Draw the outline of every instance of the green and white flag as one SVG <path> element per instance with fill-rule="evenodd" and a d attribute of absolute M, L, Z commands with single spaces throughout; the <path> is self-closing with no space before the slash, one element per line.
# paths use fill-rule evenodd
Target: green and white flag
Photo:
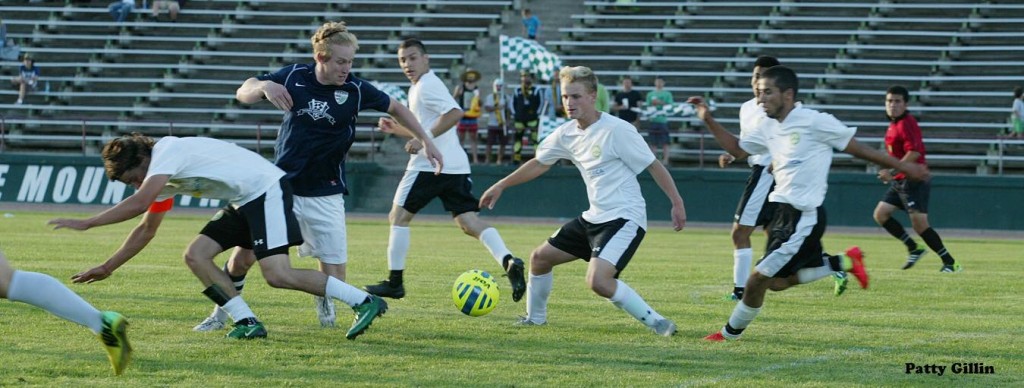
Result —
<path fill-rule="evenodd" d="M 500 63 L 503 68 L 510 71 L 521 70 L 526 70 L 535 74 L 542 80 L 548 81 L 554 78 L 562 65 L 559 57 L 534 40 L 518 37 L 510 37 L 506 35 L 500 35 Z"/>
<path fill-rule="evenodd" d="M 406 93 L 399 87 L 391 84 L 375 81 L 370 81 L 371 84 L 379 90 L 383 92 L 396 100 L 403 105 L 408 106 L 408 97 Z"/>
<path fill-rule="evenodd" d="M 567 118 L 561 117 L 551 117 L 547 115 L 540 116 L 540 122 L 538 130 L 538 139 L 542 140 L 553 132 L 556 128 L 569 121 Z"/>
<path fill-rule="evenodd" d="M 633 108 L 632 110 L 639 113 L 642 117 L 642 119 L 648 119 L 651 117 L 659 115 L 687 117 L 696 115 L 696 110 L 692 103 L 685 102 L 679 102 L 681 103 L 666 104 L 658 106 L 648 106 L 641 108 Z M 708 106 L 710 111 L 714 111 L 716 109 L 714 100 L 707 100 L 706 103 Z"/>

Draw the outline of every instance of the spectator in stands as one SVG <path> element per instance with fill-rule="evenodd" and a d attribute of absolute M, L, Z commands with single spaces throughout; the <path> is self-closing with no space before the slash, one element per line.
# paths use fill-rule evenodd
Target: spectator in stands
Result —
<path fill-rule="evenodd" d="M 430 68 L 429 56 L 422 42 L 416 39 L 407 39 L 399 45 L 397 54 L 401 68 L 412 84 L 409 90 L 409 102 L 417 119 L 427 127 L 444 155 L 445 165 L 439 172 L 431 168 L 420 149 L 419 141 L 414 139 L 407 143 L 407 149 L 412 154 L 404 175 L 396 190 L 392 208 L 389 214 L 390 230 L 387 252 L 389 272 L 388 278 L 365 288 L 371 294 L 393 298 L 405 297 L 404 272 L 410 241 L 410 224 L 416 214 L 436 198 L 440 199 L 445 210 L 449 211 L 457 225 L 463 233 L 480 241 L 508 276 L 512 288 L 511 299 L 517 303 L 526 291 L 525 268 L 522 260 L 513 256 L 496 229 L 478 217 L 480 209 L 477 199 L 472 192 L 471 168 L 465 153 L 452 130 L 463 114 L 444 84 Z M 391 120 L 381 118 L 380 123 L 382 130 L 409 138 L 408 130 Z"/>
<path fill-rule="evenodd" d="M 20 46 L 16 45 L 13 39 L 8 39 L 6 36 L 6 25 L 4 24 L 2 19 L 0 19 L 0 60 L 5 60 L 16 61 L 20 55 Z"/>
<path fill-rule="evenodd" d="M 1019 138 L 1024 137 L 1024 88 L 1019 86 L 1014 89 L 1014 100 L 1012 106 L 1012 123 L 1013 125 L 1009 134 L 1010 137 Z"/>
<path fill-rule="evenodd" d="M 116 22 L 120 23 L 126 21 L 131 12 L 134 10 L 135 4 L 135 0 L 120 0 L 112 3 L 108 6 L 108 10 Z"/>
<path fill-rule="evenodd" d="M 522 9 L 522 19 L 523 29 L 524 33 L 528 39 L 536 40 L 538 36 L 540 28 L 541 23 L 539 19 L 536 15 L 532 15 L 532 11 L 528 8 Z"/>
<path fill-rule="evenodd" d="M 498 150 L 495 161 L 495 165 L 502 165 L 507 141 L 506 130 L 507 132 L 507 108 L 508 96 L 505 95 L 502 79 L 494 79 L 492 93 L 488 94 L 485 98 L 483 106 L 484 111 L 488 112 L 488 120 L 487 137 L 484 162 L 489 163 L 491 159 L 491 155 L 494 145 L 498 145 Z"/>
<path fill-rule="evenodd" d="M 519 164 L 523 161 L 522 150 L 524 145 L 536 144 L 538 136 L 539 116 L 542 100 L 539 90 L 533 84 L 533 74 L 523 70 L 520 75 L 520 88 L 513 96 L 513 115 L 515 132 L 513 136 L 513 164 Z"/>
<path fill-rule="evenodd" d="M 622 87 L 620 91 L 615 94 L 612 108 L 616 113 L 619 118 L 634 125 L 634 127 L 638 127 L 638 120 L 639 116 L 637 111 L 644 97 L 637 91 L 633 89 L 633 80 L 627 76 L 622 79 L 621 83 Z"/>
<path fill-rule="evenodd" d="M 186 0 L 153 0 L 151 8 L 152 20 L 158 20 L 159 13 L 164 10 L 168 11 L 169 17 L 171 22 L 176 22 L 179 11 L 184 4 Z"/>
<path fill-rule="evenodd" d="M 743 296 L 722 329 L 704 338 L 708 341 L 736 340 L 761 311 L 767 290 L 780 291 L 826 277 L 837 271 L 848 271 L 858 279 L 862 288 L 868 288 L 868 275 L 863 264 L 863 252 L 854 246 L 841 255 L 827 255 L 820 242 L 826 228 L 825 209 L 822 205 L 826 194 L 827 180 L 834 150 L 841 150 L 856 157 L 905 172 L 913 179 L 926 180 L 929 172 L 923 165 L 898 159 L 860 143 L 854 137 L 856 129 L 845 125 L 833 116 L 797 105 L 798 79 L 795 72 L 783 66 L 774 66 L 764 71 L 757 82 L 758 100 L 767 116 L 742 139 L 728 132 L 716 121 L 702 98 L 694 97 L 688 101 L 696 105 L 697 113 L 724 149 L 739 160 L 753 154 L 771 153 L 776 186 L 769 198 L 778 206 L 774 213 L 766 253 L 747 280 Z"/>
<path fill-rule="evenodd" d="M 561 83 L 561 98 L 569 120 L 544 139 L 534 158 L 486 190 L 480 201 L 480 207 L 493 208 L 505 189 L 528 182 L 546 172 L 559 160 L 568 160 L 580 167 L 591 208 L 565 224 L 531 253 L 527 305 L 527 315 L 516 323 L 521 326 L 537 326 L 546 324 L 548 298 L 553 288 L 553 267 L 583 259 L 587 262 L 586 283 L 592 291 L 637 320 L 658 335 L 671 336 L 676 333 L 676 324 L 658 313 L 634 290 L 618 276 L 632 260 L 635 251 L 644 238 L 647 227 L 647 212 L 637 175 L 646 170 L 666 196 L 671 205 L 670 216 L 675 231 L 679 231 L 685 226 L 686 214 L 683 201 L 669 172 L 652 154 L 642 138 L 631 125 L 595 109 L 597 77 L 588 67 L 562 67 L 559 76 Z"/>
<path fill-rule="evenodd" d="M 247 79 L 236 91 L 236 98 L 242 103 L 251 104 L 266 100 L 286 113 L 275 148 L 275 164 L 286 172 L 294 193 L 294 210 L 305 242 L 299 248 L 299 255 L 317 257 L 321 272 L 344 282 L 346 278 L 347 248 L 344 197 L 348 189 L 344 166 L 346 155 L 354 141 L 356 120 L 360 111 L 370 109 L 389 113 L 426 144 L 426 155 L 440 163 L 437 150 L 410 110 L 397 101 L 351 73 L 358 45 L 357 37 L 348 30 L 344 22 L 323 23 L 311 38 L 314 63 L 288 65 L 274 72 Z M 332 327 L 337 318 L 331 298 L 315 297 L 315 306 L 321 326 Z M 200 331 L 223 329 L 227 315 L 216 307 L 210 316 L 193 329 Z M 253 264 L 251 260 L 241 264 L 231 263 L 225 265 L 225 272 L 237 282 L 243 280 L 247 270 Z M 363 292 L 345 284 L 344 288 L 356 295 Z M 238 255 L 242 259 L 252 256 Z"/>
<path fill-rule="evenodd" d="M 12 79 L 12 83 L 19 87 L 19 96 L 15 104 L 22 104 L 28 92 L 35 89 L 38 83 L 38 79 L 40 74 L 39 68 L 34 65 L 34 59 L 27 55 L 25 55 L 23 59 L 23 63 L 19 68 L 19 75 Z"/>
<path fill-rule="evenodd" d="M 668 167 L 669 163 L 669 130 L 667 114 L 662 111 L 657 111 L 649 118 L 648 135 L 648 144 L 656 155 L 659 147 L 662 153 L 661 162 Z M 647 106 L 655 108 L 663 107 L 673 104 L 673 98 L 672 93 L 664 89 L 664 79 L 658 76 L 655 80 L 655 89 L 647 93 L 645 102 Z"/>
<path fill-rule="evenodd" d="M 939 255 L 943 263 L 940 273 L 960 272 L 963 268 L 954 259 L 945 247 L 939 235 L 930 226 L 927 215 L 930 190 L 930 181 L 907 181 L 906 173 L 895 170 L 881 169 L 878 174 L 879 180 L 891 186 L 876 207 L 873 216 L 876 222 L 894 237 L 904 243 L 908 252 L 907 260 L 902 269 L 906 270 L 912 267 L 927 251 L 919 246 L 907 233 L 902 224 L 892 217 L 894 210 L 899 209 L 907 212 L 915 231 L 934 252 Z M 907 109 L 909 98 L 909 91 L 901 86 L 892 86 L 887 90 L 885 102 L 886 113 L 890 120 L 890 124 L 885 135 L 885 145 L 889 155 L 904 162 L 927 166 L 921 130 L 915 118 Z"/>
<path fill-rule="evenodd" d="M 461 83 L 453 90 L 453 96 L 464 113 L 457 126 L 457 133 L 460 143 L 465 147 L 468 140 L 472 164 L 479 163 L 478 152 L 478 140 L 479 118 L 481 114 L 481 102 L 480 91 L 478 85 L 481 75 L 478 71 L 469 69 L 460 76 Z"/>

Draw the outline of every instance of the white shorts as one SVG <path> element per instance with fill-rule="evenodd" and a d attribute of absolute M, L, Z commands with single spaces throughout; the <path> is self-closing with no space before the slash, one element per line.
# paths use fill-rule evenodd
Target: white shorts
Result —
<path fill-rule="evenodd" d="M 343 194 L 325 196 L 311 197 L 294 196 L 293 210 L 297 218 L 304 242 L 299 248 L 298 252 L 301 257 L 315 257 L 325 264 L 345 264 L 347 260 L 347 237 Z"/>

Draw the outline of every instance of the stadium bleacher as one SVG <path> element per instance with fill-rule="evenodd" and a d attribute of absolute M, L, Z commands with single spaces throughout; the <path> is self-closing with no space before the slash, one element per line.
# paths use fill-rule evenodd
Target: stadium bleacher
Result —
<path fill-rule="evenodd" d="M 619 75 L 632 75 L 642 93 L 648 91 L 655 76 L 662 76 L 678 100 L 690 95 L 704 95 L 719 102 L 717 115 L 725 125 L 734 125 L 738 105 L 750 98 L 749 67 L 756 55 L 773 54 L 798 71 L 802 80 L 800 98 L 808 105 L 834 113 L 867 137 L 880 137 L 886 126 L 881 104 L 885 87 L 899 82 L 912 90 L 911 110 L 917 115 L 928 138 L 937 138 L 932 154 L 946 155 L 957 170 L 996 171 L 987 167 L 993 152 L 1007 160 L 1012 171 L 1024 149 L 1017 141 L 997 137 L 1007 126 L 1012 86 L 1024 83 L 1019 67 L 1024 51 L 1015 43 L 1024 37 L 1024 4 L 1010 2 L 916 1 L 771 1 L 640 1 L 626 4 L 604 1 L 584 1 L 584 13 L 568 15 L 546 45 L 569 63 L 593 67 L 613 92 Z M 393 53 L 401 37 L 414 34 L 429 43 L 435 71 L 446 74 L 474 64 L 482 41 L 494 41 L 516 2 L 488 0 L 239 1 L 215 0 L 189 3 L 176 23 L 149 20 L 148 10 L 138 8 L 124 24 L 112 24 L 103 4 L 81 4 L 48 0 L 40 2 L 5 2 L 0 9 L 10 37 L 22 42 L 23 52 L 35 55 L 49 89 L 32 95 L 24 105 L 12 105 L 16 90 L 0 90 L 0 105 L 9 135 L 81 136 L 83 121 L 107 124 L 85 126 L 92 137 L 125 132 L 124 123 L 172 122 L 181 133 L 250 138 L 247 127 L 275 128 L 281 114 L 264 106 L 241 106 L 234 101 L 233 91 L 244 78 L 310 57 L 308 35 L 326 20 L 345 19 L 360 38 L 357 75 L 405 87 L 409 84 L 397 68 Z M 676 135 L 677 166 L 693 166 L 713 159 L 717 151 L 713 141 L 696 140 L 702 135 L 685 131 Z M 19 62 L 0 62 L 0 75 L 11 76 Z M 676 127 L 699 130 L 689 119 L 674 118 Z M 360 115 L 367 131 L 379 115 Z M 79 142 L 69 142 L 64 147 L 76 149 Z"/>

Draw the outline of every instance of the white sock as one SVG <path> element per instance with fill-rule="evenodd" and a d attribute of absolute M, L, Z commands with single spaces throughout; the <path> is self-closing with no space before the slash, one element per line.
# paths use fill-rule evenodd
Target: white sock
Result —
<path fill-rule="evenodd" d="M 830 266 L 827 258 L 823 259 L 825 265 L 818 267 L 804 268 L 797 271 L 798 280 L 800 284 L 806 284 L 828 276 L 836 272 Z"/>
<path fill-rule="evenodd" d="M 328 275 L 325 291 L 325 295 L 342 301 L 350 306 L 354 307 L 364 302 L 369 294 L 338 279 Z"/>
<path fill-rule="evenodd" d="M 391 226 L 388 245 L 388 261 L 390 270 L 405 270 L 406 258 L 410 243 L 410 231 L 409 227 L 395 226 Z"/>
<path fill-rule="evenodd" d="M 541 275 L 536 275 L 530 274 L 529 281 L 527 287 L 527 298 L 526 302 L 527 308 L 527 319 L 535 323 L 540 324 L 546 322 L 547 308 L 547 301 L 553 286 L 553 272 Z"/>
<path fill-rule="evenodd" d="M 729 326 L 735 329 L 742 330 L 746 328 L 756 317 L 761 310 L 761 308 L 753 308 L 748 306 L 741 300 L 736 305 L 728 321 Z M 730 334 L 723 328 L 722 333 L 724 337 Z M 734 335 L 731 335 L 730 338 L 735 338 L 739 336 L 738 334 Z"/>
<path fill-rule="evenodd" d="M 645 302 L 643 298 L 637 294 L 634 290 L 625 283 L 620 280 L 616 279 L 617 285 L 616 290 L 611 298 L 607 299 L 617 307 L 625 311 L 636 319 L 647 326 L 651 326 L 657 321 L 665 318 L 659 314 Z"/>
<path fill-rule="evenodd" d="M 256 318 L 250 308 L 240 295 L 231 299 L 221 307 L 233 320 L 235 322 L 248 318 Z"/>
<path fill-rule="evenodd" d="M 734 281 L 735 287 L 745 287 L 746 282 L 751 273 L 752 258 L 753 258 L 752 248 L 734 249 Z"/>
<path fill-rule="evenodd" d="M 54 278 L 48 275 L 40 273 L 14 270 L 7 292 L 9 300 L 26 303 L 43 309 L 59 317 L 86 327 L 97 334 L 102 330 L 101 312 L 87 302 L 74 292 Z"/>
<path fill-rule="evenodd" d="M 490 227 L 481 232 L 479 236 L 479 239 L 488 250 L 501 267 L 502 266 L 504 257 L 511 254 L 510 250 L 506 246 L 498 231 L 494 228 Z"/>

